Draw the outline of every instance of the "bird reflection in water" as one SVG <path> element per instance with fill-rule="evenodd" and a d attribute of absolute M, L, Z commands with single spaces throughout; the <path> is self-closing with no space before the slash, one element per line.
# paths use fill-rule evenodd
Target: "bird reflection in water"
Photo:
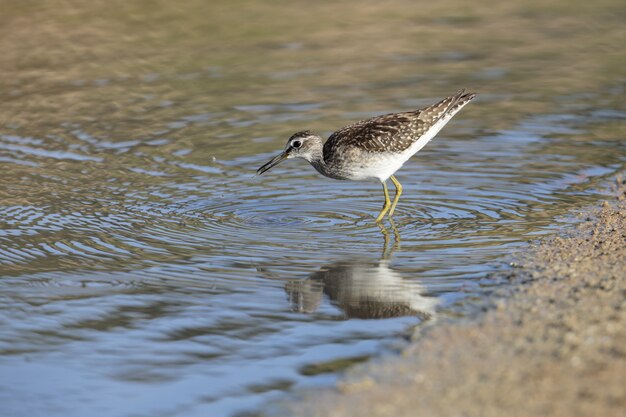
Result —
<path fill-rule="evenodd" d="M 423 319 L 428 319 L 432 317 L 438 302 L 437 298 L 424 295 L 425 289 L 414 280 L 406 279 L 398 272 L 391 268 L 389 262 L 392 254 L 400 242 L 400 235 L 392 222 L 394 242 L 389 249 L 390 232 L 381 225 L 380 226 L 384 239 L 382 258 L 376 260 L 360 258 L 353 258 L 339 261 L 324 267 L 303 280 L 290 280 L 285 287 L 292 310 L 310 314 L 320 307 L 324 294 L 350 318 L 377 319 L 405 316 L 417 316 Z"/>

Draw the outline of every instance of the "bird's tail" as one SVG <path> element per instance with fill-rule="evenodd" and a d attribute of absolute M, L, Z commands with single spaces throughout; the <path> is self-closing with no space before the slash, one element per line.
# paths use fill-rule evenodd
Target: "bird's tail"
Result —
<path fill-rule="evenodd" d="M 472 92 L 467 94 L 465 89 L 461 89 L 454 95 L 443 100 L 443 101 L 450 100 L 450 103 L 445 112 L 447 114 L 455 113 L 467 104 L 476 97 L 476 93 Z"/>
<path fill-rule="evenodd" d="M 476 97 L 476 93 L 466 93 L 466 89 L 461 89 L 454 95 L 447 97 L 436 103 L 422 110 L 421 113 L 425 118 L 439 120 L 448 116 L 452 116 L 458 112 L 463 107 Z"/>

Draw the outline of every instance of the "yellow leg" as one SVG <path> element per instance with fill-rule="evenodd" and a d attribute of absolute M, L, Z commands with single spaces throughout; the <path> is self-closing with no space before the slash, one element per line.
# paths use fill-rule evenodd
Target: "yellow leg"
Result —
<path fill-rule="evenodd" d="M 377 223 L 378 226 L 383 234 L 384 242 L 381 259 L 387 259 L 387 252 L 390 238 L 389 233 L 385 227 L 382 223 Z"/>
<path fill-rule="evenodd" d="M 383 234 L 384 242 L 381 259 L 390 259 L 393 253 L 400 245 L 401 238 L 399 233 L 394 223 L 392 217 L 389 220 L 390 225 L 391 225 L 394 237 L 394 242 L 390 249 L 389 247 L 390 237 L 390 233 L 382 223 L 377 223 L 378 226 Z"/>
<path fill-rule="evenodd" d="M 385 182 L 382 182 L 385 198 L 385 202 L 383 207 L 381 211 L 375 221 L 378 223 L 382 220 L 384 216 L 387 212 L 388 211 L 391 204 L 387 187 Z"/>
<path fill-rule="evenodd" d="M 402 193 L 402 186 L 398 180 L 392 175 L 390 178 L 391 180 L 394 184 L 396 188 L 396 193 L 393 202 L 389 211 L 389 217 L 391 218 L 395 210 L 397 204 Z"/>

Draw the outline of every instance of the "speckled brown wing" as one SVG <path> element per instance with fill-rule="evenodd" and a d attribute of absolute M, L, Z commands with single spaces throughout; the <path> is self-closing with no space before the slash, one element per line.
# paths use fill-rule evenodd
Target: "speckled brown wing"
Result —
<path fill-rule="evenodd" d="M 388 114 L 361 121 L 345 127 L 332 134 L 324 145 L 323 150 L 324 159 L 328 162 L 331 157 L 340 155 L 345 152 L 346 148 L 355 147 L 372 153 L 389 152 L 401 152 L 407 149 L 433 126 L 439 120 L 449 112 L 453 111 L 475 97 L 473 93 L 465 94 L 462 89 L 456 94 L 446 98 L 437 103 L 423 109 L 409 112 Z"/>
<path fill-rule="evenodd" d="M 420 121 L 415 112 L 408 112 L 384 115 L 361 121 L 345 127 L 332 134 L 324 145 L 323 155 L 336 154 L 344 147 L 356 147 L 373 153 L 382 152 L 399 152 L 408 148 L 414 141 L 414 137 L 423 129 L 419 127 L 426 124 Z"/>

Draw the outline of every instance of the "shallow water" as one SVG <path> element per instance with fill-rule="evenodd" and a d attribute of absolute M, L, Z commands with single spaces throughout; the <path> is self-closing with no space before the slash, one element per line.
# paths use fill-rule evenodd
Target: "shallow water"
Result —
<path fill-rule="evenodd" d="M 253 3 L 237 9 L 224 2 L 144 5 L 93 1 L 82 9 L 51 1 L 44 6 L 26 3 L 9 7 L 2 15 L 0 117 L 0 414 L 15 416 L 231 415 L 257 410 L 304 387 L 329 385 L 347 365 L 396 350 L 412 326 L 456 316 L 496 283 L 485 277 L 505 264 L 509 253 L 554 228 L 559 217 L 602 196 L 605 182 L 625 166 L 623 58 L 616 51 L 624 36 L 618 1 L 571 9 L 566 2 L 466 9 L 451 0 L 423 13 L 408 2 L 397 2 L 407 13 L 371 2 L 358 9 L 321 2 L 307 11 Z M 303 162 L 288 161 L 259 178 L 254 171 L 281 149 L 291 132 L 310 128 L 324 134 L 363 117 L 424 106 L 464 86 L 481 95 L 397 174 L 405 189 L 393 223 L 381 229 L 372 222 L 383 201 L 379 184 L 339 182 L 322 178 Z"/>

